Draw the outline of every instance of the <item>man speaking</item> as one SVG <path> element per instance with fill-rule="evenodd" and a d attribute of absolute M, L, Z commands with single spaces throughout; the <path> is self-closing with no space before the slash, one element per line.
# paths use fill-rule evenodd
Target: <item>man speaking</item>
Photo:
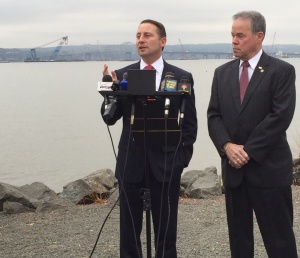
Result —
<path fill-rule="evenodd" d="M 102 117 L 107 125 L 114 125 L 121 117 L 124 123 L 120 140 L 115 174 L 119 182 L 120 196 L 120 258 L 135 258 L 142 257 L 142 251 L 140 238 L 143 221 L 143 200 L 141 196 L 141 190 L 146 188 L 146 181 L 148 176 L 151 201 L 152 222 L 154 227 L 156 258 L 177 258 L 176 248 L 178 207 L 180 180 L 183 169 L 187 167 L 192 156 L 194 143 L 197 135 L 197 121 L 192 74 L 179 68 L 169 64 L 162 58 L 162 52 L 167 41 L 165 28 L 162 23 L 152 20 L 143 20 L 138 27 L 136 35 L 136 48 L 141 58 L 139 62 L 130 65 L 111 73 L 114 81 L 120 80 L 125 72 L 131 69 L 155 69 L 156 77 L 156 90 L 160 89 L 161 82 L 168 72 L 173 74 L 172 80 L 180 81 L 182 77 L 187 78 L 191 86 L 191 93 L 186 95 L 184 102 L 182 96 L 174 96 L 166 103 L 168 110 L 168 121 L 172 130 L 161 132 L 163 128 L 160 123 L 164 124 L 165 102 L 160 99 L 150 98 L 136 103 L 135 109 L 140 118 L 135 118 L 136 126 L 131 127 L 130 119 L 132 108 L 132 102 L 127 97 L 118 97 L 116 103 L 116 110 L 111 118 Z M 180 109 L 185 110 L 184 118 L 180 127 L 178 123 L 178 114 Z M 145 121 L 149 129 L 146 133 L 146 143 L 143 132 L 147 129 L 143 125 Z M 108 75 L 108 69 L 106 65 L 102 74 Z M 105 113 L 105 106 L 102 105 L 101 114 Z M 149 118 L 144 121 L 143 117 Z M 130 80 L 127 85 L 130 86 Z M 146 170 L 148 175 L 145 175 Z"/>

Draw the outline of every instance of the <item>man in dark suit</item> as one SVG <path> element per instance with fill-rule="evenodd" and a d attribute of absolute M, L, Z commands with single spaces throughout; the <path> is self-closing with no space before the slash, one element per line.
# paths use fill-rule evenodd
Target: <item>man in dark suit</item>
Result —
<path fill-rule="evenodd" d="M 291 188 L 292 180 L 292 157 L 286 136 L 286 131 L 289 126 L 293 116 L 295 107 L 295 70 L 293 66 L 283 61 L 267 55 L 262 49 L 262 44 L 265 34 L 265 19 L 260 13 L 253 11 L 239 12 L 233 16 L 232 35 L 232 41 L 233 51 L 236 59 L 218 67 L 215 71 L 212 86 L 211 97 L 207 113 L 209 134 L 222 159 L 222 175 L 225 193 L 227 216 L 231 253 L 234 258 L 239 257 L 243 258 L 254 257 L 253 222 L 253 210 L 256 217 L 268 256 L 272 258 L 279 257 L 297 258 L 297 252 L 293 230 L 293 209 Z M 243 61 L 248 61 L 249 67 L 244 68 L 248 74 L 249 83 L 243 96 L 238 77 L 242 77 Z"/>
<path fill-rule="evenodd" d="M 154 228 L 156 257 L 177 258 L 176 244 L 177 232 L 177 218 L 181 172 L 188 165 L 193 153 L 193 145 L 196 139 L 197 131 L 197 121 L 192 74 L 167 63 L 162 57 L 162 52 L 166 42 L 166 32 L 164 27 L 161 23 L 151 20 L 145 20 L 140 23 L 136 35 L 136 48 L 142 59 L 138 62 L 112 72 L 113 81 L 122 79 L 123 74 L 129 69 L 143 69 L 150 64 L 156 71 L 156 90 L 158 90 L 161 82 L 167 72 L 173 72 L 175 80 L 180 81 L 183 75 L 188 77 L 191 85 L 191 94 L 186 96 L 185 107 L 185 114 L 181 127 L 178 123 L 178 114 L 182 104 L 182 95 L 170 99 L 169 118 L 167 124 L 171 130 L 164 128 L 164 110 L 165 104 L 164 100 L 152 98 L 143 100 L 137 99 L 135 107 L 135 121 L 132 127 L 130 121 L 132 103 L 129 97 L 118 97 L 116 114 L 110 119 L 103 118 L 108 125 L 114 125 L 118 119 L 123 118 L 123 127 L 119 145 L 116 169 L 116 176 L 120 185 L 120 257 L 129 258 L 142 257 L 142 253 L 140 237 L 143 223 L 143 201 L 140 196 L 141 189 L 145 188 L 145 170 L 149 175 L 149 186 L 151 198 L 151 211 Z M 103 75 L 108 74 L 108 68 L 105 64 Z M 144 126 L 144 117 L 148 127 L 146 131 Z M 104 105 L 102 105 L 102 116 L 104 111 Z"/>

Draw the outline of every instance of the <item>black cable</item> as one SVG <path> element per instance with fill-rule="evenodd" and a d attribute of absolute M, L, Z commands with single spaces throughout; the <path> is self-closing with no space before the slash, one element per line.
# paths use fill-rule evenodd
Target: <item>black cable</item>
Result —
<path fill-rule="evenodd" d="M 147 104 L 145 100 L 143 103 L 143 120 L 144 132 L 143 136 L 144 150 L 144 164 L 145 172 L 144 170 L 145 176 L 145 190 L 147 191 L 148 197 L 149 198 L 151 198 L 150 185 L 149 180 L 149 172 L 147 166 L 147 141 L 146 143 L 147 137 L 146 138 L 147 130 L 147 119 L 146 108 Z M 146 229 L 147 249 L 147 258 L 152 256 L 151 255 L 151 215 L 151 199 L 150 200 L 148 199 L 147 201 L 147 196 L 144 196 L 144 209 L 146 212 Z"/>
<path fill-rule="evenodd" d="M 169 180 L 168 188 L 167 192 L 168 210 L 168 218 L 167 220 L 166 227 L 163 244 L 163 252 L 162 257 L 164 257 L 165 248 L 165 244 L 167 235 L 168 227 L 169 227 L 170 213 L 170 188 L 174 171 L 174 169 L 175 159 L 182 141 L 182 121 L 179 125 L 180 129 L 180 135 L 178 143 L 175 150 L 173 159 L 171 172 Z"/>
<path fill-rule="evenodd" d="M 166 238 L 169 224 L 170 216 L 170 187 L 174 171 L 174 168 L 175 158 L 178 152 L 182 138 L 182 120 L 180 124 L 179 122 L 180 130 L 180 134 L 179 141 L 175 150 L 173 159 L 170 177 L 168 184 L 167 196 L 168 208 L 168 215 L 165 233 L 163 243 L 162 257 L 164 257 L 165 247 Z M 157 257 L 159 238 L 161 227 L 162 208 L 163 204 L 164 188 L 165 184 L 165 180 L 167 168 L 167 152 L 165 152 L 165 157 L 164 172 L 162 189 L 161 198 L 160 217 L 159 222 L 159 226 L 157 239 L 156 248 L 156 252 L 155 257 Z M 168 147 L 167 140 L 167 131 L 168 127 L 167 126 L 167 122 L 168 116 L 165 115 L 165 150 L 167 150 L 167 145 Z"/>
<path fill-rule="evenodd" d="M 162 189 L 161 198 L 160 209 L 159 222 L 159 226 L 157 236 L 156 248 L 156 252 L 155 257 L 157 257 L 157 253 L 158 249 L 159 239 L 161 227 L 162 212 L 163 200 L 164 191 L 165 179 L 167 167 L 167 151 L 165 151 L 165 155 L 164 170 L 163 182 Z M 165 131 L 165 150 L 167 150 L 167 117 L 166 115 L 164 120 L 165 122 L 165 127 L 164 125 Z M 163 246 L 163 250 L 165 247 L 166 246 Z M 164 251 L 163 252 L 164 254 Z"/>
<path fill-rule="evenodd" d="M 111 213 L 115 207 L 119 200 L 120 196 L 119 196 L 107 215 L 104 220 L 104 222 L 103 222 L 97 237 L 93 248 L 89 257 L 90 258 L 91 258 L 95 250 L 101 234 L 107 220 Z M 113 150 L 116 160 L 117 158 L 117 157 L 113 141 L 110 130 L 108 124 L 107 127 L 110 138 L 112 145 Z"/>
<path fill-rule="evenodd" d="M 91 258 L 95 250 L 102 232 L 107 220 L 109 217 L 111 213 L 117 204 L 119 200 L 122 193 L 124 193 L 129 210 L 133 227 L 137 251 L 140 258 L 142 258 L 141 253 L 140 255 L 139 250 L 137 242 L 137 236 L 135 231 L 134 222 L 131 210 L 126 192 L 124 189 L 123 184 L 125 174 L 125 170 L 128 158 L 128 154 L 130 145 L 130 141 L 132 133 L 132 128 L 134 119 L 135 105 L 135 100 L 132 101 L 132 106 L 131 119 L 129 135 L 128 140 L 128 145 L 125 162 L 123 174 L 123 178 L 120 181 L 121 186 L 119 195 L 116 201 L 107 215 L 104 220 L 101 227 L 90 255 L 89 258 Z M 113 141 L 109 127 L 106 120 L 107 127 L 111 142 L 116 161 L 117 161 L 117 157 Z"/>
<path fill-rule="evenodd" d="M 170 177 L 169 182 L 167 194 L 168 198 L 168 216 L 168 220 L 167 224 L 164 238 L 164 242 L 163 247 L 164 245 L 163 252 L 163 256 L 161 257 L 164 257 L 165 245 L 167 233 L 169 224 L 170 214 L 170 199 L 169 197 L 170 187 L 173 175 L 174 169 L 175 158 L 178 152 L 178 150 L 180 146 L 182 138 L 182 127 L 180 127 L 180 136 L 178 144 L 175 151 L 173 160 L 172 164 L 172 168 Z"/>

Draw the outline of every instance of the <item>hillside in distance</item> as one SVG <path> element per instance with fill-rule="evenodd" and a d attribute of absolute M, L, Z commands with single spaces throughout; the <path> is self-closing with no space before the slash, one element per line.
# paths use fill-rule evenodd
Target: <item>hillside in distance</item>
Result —
<path fill-rule="evenodd" d="M 121 44 L 101 45 L 94 45 L 88 44 L 76 46 L 72 45 L 64 45 L 60 50 L 55 61 L 93 61 L 116 60 L 138 60 L 139 58 L 134 44 L 130 42 L 125 42 Z M 232 45 L 229 43 L 217 43 L 215 44 L 186 44 L 166 45 L 163 54 L 164 58 L 168 60 L 177 59 L 191 59 L 214 58 L 228 58 L 232 57 Z M 284 44 L 277 44 L 273 45 L 267 45 L 263 46 L 264 51 L 273 56 L 281 55 L 281 57 L 300 57 L 300 45 Z M 0 48 L 0 62 L 23 62 L 30 54 L 30 48 L 15 48 L 11 49 L 7 48 Z M 55 47 L 43 47 L 41 48 L 36 48 L 35 51 L 38 59 L 44 61 L 49 61 L 49 58 L 55 50 Z"/>

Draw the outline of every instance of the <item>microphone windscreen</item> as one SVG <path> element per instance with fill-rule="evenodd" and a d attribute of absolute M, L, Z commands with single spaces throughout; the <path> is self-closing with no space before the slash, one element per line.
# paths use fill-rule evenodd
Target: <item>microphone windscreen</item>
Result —
<path fill-rule="evenodd" d="M 103 82 L 112 82 L 113 80 L 112 81 L 112 76 L 110 75 L 104 75 L 102 81 Z"/>

